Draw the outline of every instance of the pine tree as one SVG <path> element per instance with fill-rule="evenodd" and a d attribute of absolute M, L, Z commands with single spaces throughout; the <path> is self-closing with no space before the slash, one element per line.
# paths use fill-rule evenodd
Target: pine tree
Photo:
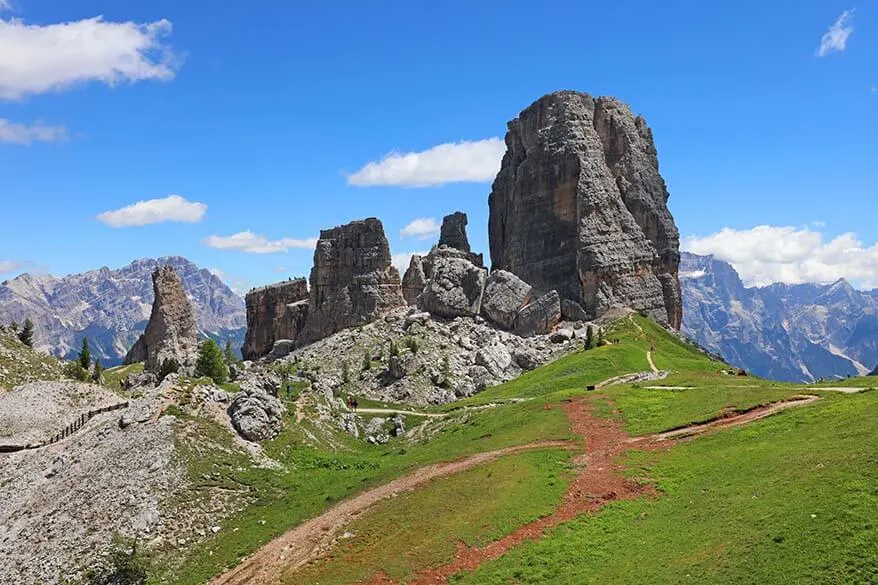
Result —
<path fill-rule="evenodd" d="M 78 360 L 80 365 L 84 370 L 88 371 L 91 366 L 91 359 L 88 338 L 84 336 L 82 343 L 81 350 L 79 354 Z"/>
<path fill-rule="evenodd" d="M 372 356 L 370 351 L 367 349 L 364 350 L 362 366 L 364 371 L 371 369 L 372 361 Z"/>
<path fill-rule="evenodd" d="M 344 384 L 350 383 L 350 369 L 349 364 L 347 360 L 342 360 L 342 380 Z"/>
<path fill-rule="evenodd" d="M 598 328 L 597 345 L 597 347 L 601 347 L 605 345 L 606 343 L 603 336 L 603 330 L 602 328 Z"/>
<path fill-rule="evenodd" d="M 196 376 L 211 378 L 215 384 L 220 384 L 225 383 L 228 379 L 229 371 L 224 359 L 224 355 L 215 341 L 208 339 L 203 342 L 199 347 L 199 353 L 195 369 Z"/>
<path fill-rule="evenodd" d="M 588 350 L 592 349 L 594 346 L 594 335 L 593 326 L 589 325 L 587 328 L 586 334 L 585 349 Z"/>
<path fill-rule="evenodd" d="M 223 353 L 227 366 L 237 362 L 238 360 L 237 356 L 234 351 L 231 340 L 227 339 Z"/>
<path fill-rule="evenodd" d="M 99 359 L 95 360 L 94 369 L 92 376 L 92 381 L 98 384 L 102 384 L 103 374 L 103 368 L 101 364 Z"/>
<path fill-rule="evenodd" d="M 19 332 L 18 337 L 21 342 L 25 345 L 29 347 L 33 347 L 34 324 L 28 317 L 24 323 L 23 329 Z"/>

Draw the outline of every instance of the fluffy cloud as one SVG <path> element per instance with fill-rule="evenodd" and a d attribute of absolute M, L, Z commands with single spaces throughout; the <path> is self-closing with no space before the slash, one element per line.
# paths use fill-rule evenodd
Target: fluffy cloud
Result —
<path fill-rule="evenodd" d="M 12 6 L 11 5 L 10 0 L 0 0 L 0 12 L 6 11 L 10 11 L 12 10 Z"/>
<path fill-rule="evenodd" d="M 775 282 L 794 284 L 803 283 L 831 283 L 841 278 L 845 278 L 864 288 L 878 288 L 878 244 L 867 246 L 854 233 L 845 233 L 827 241 L 821 233 L 807 228 L 784 227 L 763 225 L 746 230 L 723 229 L 719 232 L 705 237 L 691 236 L 683 239 L 682 249 L 698 254 L 710 254 L 733 265 L 747 285 L 763 286 Z"/>
<path fill-rule="evenodd" d="M 128 22 L 105 22 L 101 16 L 78 21 L 46 25 L 29 25 L 20 19 L 0 20 L 0 99 L 20 99 L 30 95 L 66 89 L 80 83 L 96 81 L 110 85 L 145 80 L 169 80 L 175 76 L 179 59 L 163 41 L 171 32 L 172 24 L 165 19 L 143 24 Z"/>
<path fill-rule="evenodd" d="M 270 240 L 262 235 L 254 233 L 248 230 L 227 236 L 210 235 L 203 241 L 210 248 L 236 250 L 256 254 L 263 254 L 284 253 L 291 249 L 302 249 L 313 250 L 317 243 L 317 238 L 299 239 L 285 237 L 275 240 Z"/>
<path fill-rule="evenodd" d="M 406 271 L 410 263 L 411 257 L 414 255 L 426 256 L 430 251 L 415 251 L 413 252 L 407 252 L 395 254 L 392 255 L 392 265 L 396 267 L 402 275 Z"/>
<path fill-rule="evenodd" d="M 100 213 L 96 219 L 114 228 L 140 226 L 164 222 L 196 223 L 202 220 L 207 210 L 207 204 L 189 201 L 178 195 L 172 195 L 165 198 L 141 201 L 117 210 Z"/>
<path fill-rule="evenodd" d="M 47 142 L 64 141 L 69 138 L 67 129 L 62 126 L 51 126 L 38 122 L 31 125 L 16 124 L 6 119 L 0 118 L 0 142 L 15 144 L 27 145 L 36 142 Z"/>
<path fill-rule="evenodd" d="M 26 264 L 22 262 L 18 262 L 6 260 L 0 260 L 0 274 L 8 273 L 23 268 Z"/>
<path fill-rule="evenodd" d="M 436 219 L 432 218 L 418 218 L 411 222 L 401 230 L 401 237 L 413 237 L 419 239 L 429 239 L 437 235 L 440 230 L 440 226 Z"/>
<path fill-rule="evenodd" d="M 348 184 L 355 186 L 387 186 L 420 187 L 434 186 L 454 182 L 489 182 L 493 180 L 500 168 L 500 164 L 506 149 L 504 141 L 495 137 L 477 141 L 466 141 L 442 144 L 421 152 L 391 153 L 379 161 L 370 162 L 348 177 Z"/>
<path fill-rule="evenodd" d="M 820 45 L 816 52 L 817 56 L 822 57 L 834 52 L 841 52 L 845 50 L 848 39 L 854 31 L 853 21 L 854 9 L 850 9 L 843 12 L 836 21 L 823 36 L 821 39 Z"/>

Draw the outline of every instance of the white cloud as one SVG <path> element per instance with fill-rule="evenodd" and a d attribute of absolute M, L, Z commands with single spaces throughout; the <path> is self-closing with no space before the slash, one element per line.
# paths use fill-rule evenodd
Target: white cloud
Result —
<path fill-rule="evenodd" d="M 816 53 L 818 57 L 823 57 L 833 52 L 841 52 L 845 50 L 848 39 L 854 31 L 853 18 L 855 10 L 851 9 L 843 12 L 836 21 L 823 36 Z"/>
<path fill-rule="evenodd" d="M 47 142 L 64 141 L 69 138 L 68 132 L 66 128 L 62 126 L 52 126 L 39 122 L 29 125 L 17 124 L 12 122 L 7 119 L 0 118 L 0 142 L 13 144 L 28 145 L 34 142 Z"/>
<path fill-rule="evenodd" d="M 10 0 L 0 0 L 0 12 L 8 11 L 12 11 L 13 9 Z"/>
<path fill-rule="evenodd" d="M 415 251 L 413 252 L 408 252 L 393 254 L 392 257 L 392 265 L 396 267 L 402 275 L 406 271 L 409 266 L 412 257 L 413 255 L 426 256 L 430 251 Z"/>
<path fill-rule="evenodd" d="M 379 161 L 370 162 L 348 177 L 348 184 L 355 186 L 390 186 L 419 187 L 434 186 L 454 182 L 489 182 L 493 180 L 500 168 L 501 161 L 506 149 L 504 141 L 496 137 L 476 141 L 466 141 L 442 144 L 420 152 L 399 153 L 392 152 Z"/>
<path fill-rule="evenodd" d="M 683 239 L 682 248 L 693 253 L 706 255 L 711 254 L 732 264 L 747 286 L 762 286 L 775 282 L 794 284 L 803 283 L 831 283 L 843 277 L 864 288 L 878 288 L 878 244 L 866 245 L 853 233 L 845 233 L 827 241 L 821 233 L 807 228 L 784 227 L 763 225 L 747 230 L 724 228 L 719 232 L 705 237 L 691 236 Z"/>
<path fill-rule="evenodd" d="M 437 235 L 440 231 L 440 225 L 435 218 L 417 218 L 411 222 L 401 230 L 401 237 L 413 237 L 419 239 L 429 239 Z"/>
<path fill-rule="evenodd" d="M 20 19 L 0 20 L 0 99 L 19 99 L 30 95 L 62 90 L 80 83 L 98 81 L 112 86 L 122 82 L 134 82 L 144 80 L 169 80 L 175 76 L 179 60 L 162 40 L 172 32 L 172 23 L 164 19 L 144 24 L 129 22 L 106 22 L 99 16 L 84 20 L 46 25 L 29 25 Z"/>
<path fill-rule="evenodd" d="M 103 212 L 97 215 L 98 220 L 114 228 L 140 226 L 165 222 L 197 223 L 202 220 L 207 210 L 207 204 L 189 201 L 178 195 L 171 195 L 165 198 L 141 201 L 117 210 Z"/>
<path fill-rule="evenodd" d="M 0 274 L 4 274 L 18 270 L 24 267 L 27 264 L 23 262 L 18 262 L 6 260 L 0 260 Z"/>
<path fill-rule="evenodd" d="M 704 277 L 706 274 L 706 270 L 697 270 L 695 271 L 683 271 L 679 272 L 679 279 L 696 279 Z"/>
<path fill-rule="evenodd" d="M 284 253 L 291 249 L 300 249 L 313 250 L 317 243 L 317 238 L 298 239 L 285 237 L 275 240 L 270 240 L 262 235 L 254 233 L 248 230 L 227 236 L 210 235 L 203 242 L 211 248 L 237 250 L 248 253 L 261 254 Z"/>

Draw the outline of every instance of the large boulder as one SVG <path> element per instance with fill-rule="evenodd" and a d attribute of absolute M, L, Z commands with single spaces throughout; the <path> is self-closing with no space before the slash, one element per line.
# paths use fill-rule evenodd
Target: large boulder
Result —
<path fill-rule="evenodd" d="M 432 270 L 428 281 L 418 300 L 418 307 L 440 317 L 475 316 L 479 314 L 487 275 L 486 270 L 463 258 L 440 256 L 435 256 L 432 260 Z"/>
<path fill-rule="evenodd" d="M 370 323 L 392 309 L 405 305 L 399 273 L 392 265 L 389 245 L 385 236 L 382 223 L 375 217 L 321 231 L 314 255 L 314 265 L 311 272 L 308 314 L 304 328 L 296 339 L 298 346 L 307 344 L 349 327 Z"/>
<path fill-rule="evenodd" d="M 486 318 L 507 329 L 511 329 L 518 313 L 531 299 L 532 287 L 512 273 L 502 270 L 495 270 L 487 277 L 482 304 L 482 312 Z"/>
<path fill-rule="evenodd" d="M 244 439 L 255 442 L 271 439 L 279 434 L 283 426 L 283 416 L 285 408 L 279 399 L 263 390 L 255 388 L 251 388 L 236 395 L 227 409 L 233 426 Z"/>
<path fill-rule="evenodd" d="M 406 301 L 410 305 L 416 305 L 418 296 L 421 294 L 426 284 L 427 278 L 425 273 L 424 258 L 419 255 L 413 255 L 410 260 L 409 266 L 404 275 L 402 281 L 402 293 Z"/>
<path fill-rule="evenodd" d="M 514 326 L 514 332 L 521 337 L 531 337 L 537 335 L 548 334 L 560 322 L 561 315 L 560 298 L 558 292 L 553 290 L 541 296 L 521 310 L 517 315 Z"/>
<path fill-rule="evenodd" d="M 563 90 L 537 100 L 508 125 L 507 149 L 490 195 L 489 240 L 493 267 L 510 271 L 541 291 L 557 290 L 561 297 L 579 302 L 589 318 L 595 318 L 614 307 L 630 307 L 679 329 L 682 315 L 678 269 L 680 261 L 679 234 L 667 205 L 668 192 L 659 171 L 657 155 L 652 133 L 643 118 L 634 115 L 627 105 L 611 97 L 594 98 L 584 93 Z"/>
<path fill-rule="evenodd" d="M 147 371 L 157 372 L 165 360 L 174 360 L 179 364 L 181 372 L 188 373 L 193 370 L 197 354 L 198 343 L 196 336 L 197 329 L 192 307 L 178 276 L 171 266 L 161 266 L 154 271 L 152 275 L 155 296 L 150 318 L 144 332 L 125 357 L 124 363 L 129 364 L 142 361 Z"/>
<path fill-rule="evenodd" d="M 308 287 L 305 278 L 298 278 L 249 291 L 245 298 L 247 314 L 247 332 L 242 351 L 245 360 L 253 360 L 268 355 L 277 340 L 295 340 L 304 325 L 307 316 L 308 302 Z"/>

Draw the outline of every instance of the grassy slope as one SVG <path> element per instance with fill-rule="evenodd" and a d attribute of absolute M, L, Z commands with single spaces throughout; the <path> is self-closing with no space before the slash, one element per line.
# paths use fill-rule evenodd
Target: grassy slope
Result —
<path fill-rule="evenodd" d="M 34 350 L 21 343 L 12 332 L 0 331 L 0 389 L 10 389 L 18 385 L 39 380 L 56 380 L 62 377 L 62 367 L 61 360 Z"/>
<path fill-rule="evenodd" d="M 338 435 L 335 439 L 343 448 L 314 448 L 306 443 L 304 429 L 292 423 L 280 437 L 266 446 L 268 454 L 282 463 L 283 470 L 254 469 L 237 460 L 218 462 L 201 454 L 188 458 L 192 480 L 204 483 L 203 477 L 246 488 L 255 502 L 223 526 L 223 530 L 187 555 L 182 569 L 166 576 L 166 581 L 179 584 L 200 583 L 275 536 L 313 516 L 335 502 L 427 463 L 454 459 L 464 455 L 544 439 L 570 438 L 566 420 L 560 408 L 550 406 L 570 397 L 584 394 L 585 387 L 616 375 L 647 370 L 646 352 L 652 345 L 657 366 L 675 373 L 655 385 L 688 386 L 687 390 L 651 390 L 635 386 L 620 386 L 605 391 L 625 417 L 630 433 L 649 433 L 707 419 L 728 408 L 741 409 L 800 393 L 800 387 L 722 374 L 725 366 L 681 342 L 644 318 L 620 321 L 606 338 L 620 338 L 620 343 L 572 355 L 461 402 L 435 409 L 452 412 L 448 421 L 430 442 L 413 445 L 396 440 L 385 446 L 373 446 Z M 371 567 L 392 567 L 403 575 L 423 567 L 442 563 L 448 556 L 448 542 L 423 547 L 407 561 L 400 562 L 392 546 L 378 538 L 393 504 L 378 507 L 360 520 L 360 532 L 373 536 L 359 548 L 342 551 L 351 562 L 337 561 L 313 579 L 345 579 L 351 563 Z M 429 532 L 415 514 L 410 522 L 400 519 L 399 530 L 412 536 L 401 539 L 415 541 L 434 531 L 446 538 L 468 536 L 457 506 L 432 507 Z M 458 494 L 458 501 L 468 501 L 474 493 L 466 488 L 478 471 L 441 480 L 417 492 L 423 506 L 433 506 L 443 498 L 431 494 Z M 502 507 L 545 484 L 546 476 L 537 473 L 496 498 L 494 511 L 502 517 Z M 461 406 L 474 406 L 523 398 L 527 401 L 477 410 L 462 410 Z M 523 565 L 498 565 L 490 570 L 511 571 L 515 574 Z M 561 470 L 556 469 L 555 487 L 562 481 Z M 645 506 L 650 502 L 636 502 L 619 506 Z M 704 475 L 707 482 L 725 474 Z M 669 468 L 665 476 L 672 479 L 677 471 Z M 408 518 L 406 508 L 393 513 Z M 669 478 L 660 487 L 672 485 Z"/>
<path fill-rule="evenodd" d="M 458 577 L 454 582 L 464 584 L 548 583 L 657 584 L 685 583 L 877 583 L 878 574 L 878 435 L 873 430 L 878 411 L 878 391 L 858 395 L 828 397 L 820 403 L 678 445 L 665 455 L 632 455 L 631 464 L 638 474 L 654 479 L 662 494 L 658 498 L 616 503 L 604 511 L 561 526 L 539 543 L 527 544 L 472 574 Z"/>

